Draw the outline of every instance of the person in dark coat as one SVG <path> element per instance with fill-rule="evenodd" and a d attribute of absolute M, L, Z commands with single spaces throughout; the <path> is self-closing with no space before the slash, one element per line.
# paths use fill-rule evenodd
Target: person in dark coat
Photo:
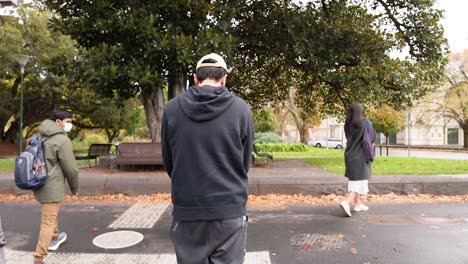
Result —
<path fill-rule="evenodd" d="M 221 263 L 240 264 L 244 263 L 247 235 L 247 214 L 246 206 L 248 195 L 248 172 L 253 148 L 254 132 L 252 115 L 249 105 L 226 88 L 227 66 L 223 58 L 219 54 L 211 53 L 201 58 L 197 64 L 194 77 L 195 85 L 168 102 L 165 107 L 161 129 L 161 141 L 164 165 L 171 180 L 173 212 L 173 220 L 170 234 L 175 250 L 178 264 Z"/>
<path fill-rule="evenodd" d="M 345 151 L 345 164 L 346 168 L 345 177 L 349 178 L 348 189 L 348 195 L 347 199 L 341 202 L 340 206 L 347 216 L 351 216 L 350 204 L 355 203 L 354 210 L 355 212 L 368 210 L 369 208 L 361 202 L 361 195 L 367 195 L 368 191 L 368 182 L 371 176 L 371 161 L 366 161 L 364 156 L 363 139 L 366 126 L 370 126 L 372 133 L 370 135 L 373 143 L 375 140 L 375 131 L 371 123 L 368 119 L 364 119 L 362 106 L 358 103 L 353 103 L 348 106 L 344 128 L 347 141 L 347 145 Z"/>

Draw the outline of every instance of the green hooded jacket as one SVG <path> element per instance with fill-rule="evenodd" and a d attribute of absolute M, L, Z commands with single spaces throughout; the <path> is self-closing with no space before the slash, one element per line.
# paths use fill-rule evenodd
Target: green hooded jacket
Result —
<path fill-rule="evenodd" d="M 34 191 L 34 194 L 37 201 L 41 203 L 58 203 L 63 201 L 65 193 L 65 181 L 66 179 L 72 193 L 78 192 L 79 184 L 79 172 L 74 155 L 72 143 L 70 139 L 64 134 L 63 128 L 55 123 L 54 121 L 48 119 L 43 121 L 39 127 L 39 132 L 41 135 L 49 137 L 43 144 L 43 149 L 45 157 L 49 178 L 44 186 Z"/>

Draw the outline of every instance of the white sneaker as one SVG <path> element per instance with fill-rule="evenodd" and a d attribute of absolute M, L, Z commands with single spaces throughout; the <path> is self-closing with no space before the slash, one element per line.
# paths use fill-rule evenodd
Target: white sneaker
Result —
<path fill-rule="evenodd" d="M 64 232 L 63 232 L 58 235 L 57 239 L 51 241 L 51 243 L 49 247 L 48 248 L 49 251 L 53 251 L 57 250 L 62 243 L 66 241 L 67 237 L 67 234 Z"/>
<path fill-rule="evenodd" d="M 341 202 L 339 205 L 340 207 L 348 217 L 351 217 L 352 216 L 349 204 L 345 201 Z"/>
<path fill-rule="evenodd" d="M 355 212 L 363 211 L 367 211 L 369 208 L 369 207 L 361 203 L 361 204 L 355 206 L 354 209 Z"/>

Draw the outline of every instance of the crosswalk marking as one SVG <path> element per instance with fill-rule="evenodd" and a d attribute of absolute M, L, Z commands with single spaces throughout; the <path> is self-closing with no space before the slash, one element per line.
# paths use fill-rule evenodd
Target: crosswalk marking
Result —
<path fill-rule="evenodd" d="M 165 202 L 139 201 L 132 206 L 128 209 L 117 219 L 107 227 L 112 228 L 142 228 L 149 229 L 153 227 L 161 216 L 165 211 L 169 205 L 169 202 L 165 201 Z"/>
<path fill-rule="evenodd" d="M 112 254 L 98 253 L 94 254 L 86 253 L 66 253 L 57 252 L 49 254 L 44 261 L 48 264 L 140 264 L 176 264 L 176 254 Z M 108 226 L 110 228 L 126 228 L 130 229 L 147 228 L 153 228 L 161 216 L 168 209 L 169 202 L 140 201 L 136 203 L 124 212 L 121 216 Z M 33 262 L 33 252 L 19 251 L 5 248 L 6 258 L 8 264 L 29 264 Z M 258 252 L 247 252 L 245 258 L 244 264 L 271 264 L 270 255 L 269 251 L 260 251 Z"/>
<path fill-rule="evenodd" d="M 44 261 L 48 264 L 129 264 L 176 264 L 176 254 L 100 254 L 78 253 L 51 253 Z M 33 262 L 32 252 L 18 251 L 6 249 L 7 264 L 29 264 Z M 257 252 L 247 252 L 245 258 L 244 264 L 271 264 L 269 251 L 261 251 Z"/>

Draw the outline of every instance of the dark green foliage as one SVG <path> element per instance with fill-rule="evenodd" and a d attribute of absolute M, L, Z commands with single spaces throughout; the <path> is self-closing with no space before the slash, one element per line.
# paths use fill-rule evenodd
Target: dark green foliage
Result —
<path fill-rule="evenodd" d="M 149 0 L 137 1 L 116 1 L 110 0 L 88 1 L 56 0 L 45 0 L 46 5 L 59 13 L 61 17 L 56 17 L 52 22 L 54 28 L 70 36 L 77 41 L 78 45 L 87 49 L 90 53 L 87 57 L 91 66 L 87 72 L 87 78 L 93 82 L 101 93 L 112 96 L 116 93 L 123 98 L 133 97 L 140 90 L 150 90 L 156 87 L 160 88 L 163 83 L 170 82 L 170 74 L 182 72 L 185 80 L 193 69 L 194 63 L 204 54 L 212 51 L 223 53 L 229 50 L 232 44 L 232 38 L 223 31 L 221 27 L 229 17 L 220 16 L 218 9 L 224 8 L 227 14 L 228 8 L 221 3 L 211 4 L 206 1 L 174 1 L 170 0 L 156 1 Z"/>
<path fill-rule="evenodd" d="M 275 131 L 276 127 L 276 124 L 271 112 L 267 110 L 262 110 L 260 111 L 254 112 L 254 123 L 255 131 L 256 133 L 269 132 Z"/>
<path fill-rule="evenodd" d="M 234 69 L 231 75 L 240 94 L 251 101 L 254 106 L 273 102 L 284 102 L 291 87 L 297 91 L 297 106 L 312 113 L 318 109 L 323 113 L 338 116 L 344 113 L 347 105 L 355 100 L 367 107 L 386 103 L 397 109 L 411 105 L 413 101 L 437 87 L 441 82 L 446 64 L 447 42 L 443 35 L 443 30 L 439 23 L 443 13 L 433 8 L 434 0 L 423 1 L 383 0 L 365 1 L 327 0 L 313 0 L 307 2 L 306 6 L 298 6 L 292 1 L 250 1 L 239 10 L 237 26 L 232 29 L 233 34 L 238 37 L 240 44 L 236 54 L 236 61 L 241 67 Z"/>
<path fill-rule="evenodd" d="M 140 99 L 144 105 L 152 139 L 156 141 L 163 104 L 161 88 L 167 83 L 169 99 L 182 89 L 196 62 L 201 56 L 209 52 L 216 52 L 224 54 L 231 70 L 228 79 L 228 85 L 235 93 L 248 100 L 256 110 L 269 103 L 280 103 L 286 100 L 290 89 L 297 91 L 296 106 L 306 112 L 342 116 L 347 105 L 354 101 L 361 102 L 366 108 L 385 103 L 399 110 L 408 106 L 440 84 L 446 63 L 447 45 L 440 22 L 442 12 L 433 8 L 435 0 L 352 0 L 312 0 L 301 6 L 292 0 L 256 0 L 250 1 L 228 0 L 204 1 L 105 0 L 89 1 L 59 0 L 44 0 L 47 6 L 60 14 L 53 21 L 52 26 L 61 32 L 69 35 L 89 52 L 82 64 L 86 71 L 79 75 L 91 84 L 98 93 L 111 97 L 130 98 L 140 92 Z"/>

